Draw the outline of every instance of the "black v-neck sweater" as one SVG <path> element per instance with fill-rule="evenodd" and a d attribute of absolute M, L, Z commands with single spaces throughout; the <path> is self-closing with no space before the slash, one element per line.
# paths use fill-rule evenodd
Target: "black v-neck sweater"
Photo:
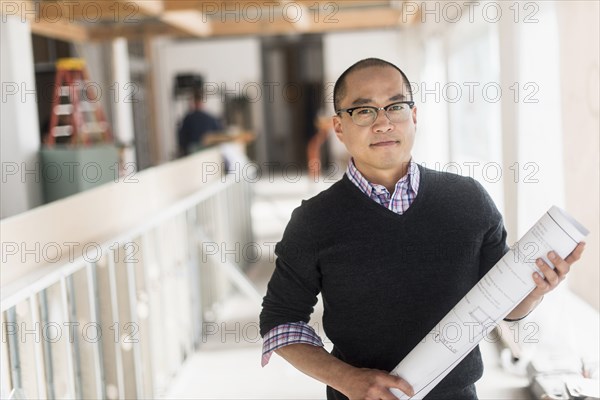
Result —
<path fill-rule="evenodd" d="M 430 331 L 449 311 L 508 250 L 502 218 L 490 197 L 480 184 L 470 178 L 436 171 L 420 166 L 421 178 L 418 194 L 406 212 L 401 216 L 372 201 L 345 176 L 324 192 L 302 203 L 294 212 L 281 240 L 276 246 L 276 268 L 270 281 L 260 317 L 261 335 L 281 324 L 301 321 L 308 322 L 320 292 L 324 303 L 323 329 L 334 346 L 332 355 L 354 366 L 390 371 L 425 337 Z M 426 398 L 476 399 L 474 382 L 481 377 L 483 370 L 480 353 L 476 347 Z M 341 393 L 328 388 L 328 399 L 346 399 Z"/>

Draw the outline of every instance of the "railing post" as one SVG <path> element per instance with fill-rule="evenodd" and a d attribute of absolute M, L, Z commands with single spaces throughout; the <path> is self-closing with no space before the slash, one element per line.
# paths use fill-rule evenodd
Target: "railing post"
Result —
<path fill-rule="evenodd" d="M 44 357 L 45 369 L 46 389 L 48 398 L 53 399 L 56 397 L 54 387 L 54 371 L 52 361 L 52 345 L 47 341 L 43 342 Z M 48 311 L 47 290 L 43 288 L 38 294 L 39 298 L 40 314 L 40 319 L 44 324 L 48 324 Z"/>
<path fill-rule="evenodd" d="M 115 344 L 115 364 L 116 370 L 119 399 L 125 399 L 125 393 L 124 376 L 122 358 L 122 353 L 120 333 L 119 310 L 118 306 L 117 285 L 115 266 L 114 254 L 111 254 L 111 256 L 107 257 L 109 281 L 111 308 L 111 312 L 114 324 L 116 324 L 118 331 L 116 336 L 119 340 Z"/>
<path fill-rule="evenodd" d="M 9 340 L 6 336 L 7 334 L 5 320 L 5 313 L 0 311 L 0 326 L 2 338 L 2 343 L 0 343 L 0 346 L 2 346 L 2 351 L 0 351 L 0 372 L 1 376 L 0 387 L 0 396 L 7 396 L 11 389 L 10 368 L 9 350 L 10 346 L 9 344 Z"/>
<path fill-rule="evenodd" d="M 99 321 L 99 307 L 97 301 L 98 295 L 97 291 L 96 268 L 96 263 L 86 263 L 86 272 L 88 288 L 88 295 L 90 310 L 91 321 Z M 106 398 L 105 388 L 104 387 L 103 368 L 101 344 L 101 340 L 97 339 L 95 342 L 93 348 L 93 354 L 95 370 L 94 372 L 96 388 L 96 397 L 99 399 Z"/>
<path fill-rule="evenodd" d="M 71 341 L 73 352 L 73 362 L 75 397 L 78 398 L 83 398 L 81 360 L 80 342 L 76 333 L 73 338 L 69 337 Z M 67 293 L 71 295 L 67 297 L 71 299 L 68 304 L 69 316 L 69 321 L 76 321 L 78 326 L 76 304 L 76 294 L 73 282 L 73 273 L 65 277 L 65 281 L 67 286 Z M 73 332 L 70 328 L 68 332 Z M 72 325 L 66 325 L 70 327 Z"/>
<path fill-rule="evenodd" d="M 36 340 L 34 345 L 35 347 L 34 353 L 35 361 L 36 375 L 38 394 L 37 392 L 38 398 L 43 399 L 47 397 L 45 376 L 43 362 L 44 364 L 44 350 L 43 338 Z M 39 326 L 41 331 L 40 321 L 40 315 L 36 293 L 29 297 L 30 310 L 32 321 L 32 325 L 36 330 Z"/>
<path fill-rule="evenodd" d="M 76 398 L 75 383 L 74 358 L 73 349 L 71 345 L 70 340 L 67 340 L 65 345 L 67 368 L 67 381 L 68 397 L 72 398 Z M 67 324 L 71 322 L 70 317 L 67 288 L 66 278 L 63 276 L 60 280 L 61 303 L 62 307 L 63 319 Z"/>
<path fill-rule="evenodd" d="M 200 281 L 200 261 L 198 256 L 199 244 L 195 235 L 195 231 L 198 221 L 198 204 L 186 211 L 186 224 L 188 243 L 189 256 L 188 263 L 188 268 L 190 275 L 190 287 L 192 303 L 191 310 L 191 316 L 193 323 L 193 346 L 196 350 L 200 344 L 202 336 L 203 315 L 202 314 L 202 299 Z"/>
<path fill-rule="evenodd" d="M 7 338 L 9 353 L 10 366 L 12 385 L 13 390 L 21 388 L 22 386 L 21 366 L 19 352 L 19 334 L 15 335 L 11 335 Z M 6 315 L 7 323 L 13 324 L 19 329 L 16 319 L 16 306 L 13 306 L 6 311 Z"/>
<path fill-rule="evenodd" d="M 130 314 L 131 323 L 139 330 L 139 322 L 137 312 L 137 289 L 134 264 L 131 260 L 133 253 L 134 246 L 126 246 L 126 255 L 125 260 L 127 271 L 128 290 Z M 135 338 L 132 338 L 133 344 L 133 351 L 135 374 L 135 378 L 137 398 L 143 398 L 143 393 L 142 358 L 141 356 L 139 339 Z M 134 241 L 126 242 L 127 243 L 131 243 Z"/>

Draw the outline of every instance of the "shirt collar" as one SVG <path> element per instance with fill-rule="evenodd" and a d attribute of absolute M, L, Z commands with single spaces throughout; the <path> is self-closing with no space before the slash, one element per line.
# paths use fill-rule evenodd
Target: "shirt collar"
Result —
<path fill-rule="evenodd" d="M 352 182 L 365 194 L 370 197 L 372 193 L 379 194 L 382 192 L 388 192 L 382 185 L 370 183 L 357 168 L 354 163 L 354 159 L 350 158 L 346 174 L 351 182 Z M 395 189 L 397 190 L 399 186 L 407 182 L 411 189 L 416 193 L 418 189 L 420 178 L 420 172 L 416 163 L 415 163 L 411 157 L 407 170 L 407 174 L 400 178 L 395 185 Z M 393 196 L 393 193 L 388 194 Z"/>

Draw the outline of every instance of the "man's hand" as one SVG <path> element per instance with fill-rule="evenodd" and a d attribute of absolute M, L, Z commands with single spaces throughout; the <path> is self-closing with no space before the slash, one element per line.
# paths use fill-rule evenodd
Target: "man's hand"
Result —
<path fill-rule="evenodd" d="M 565 260 L 552 251 L 548 253 L 548 259 L 553 263 L 555 268 L 553 269 L 542 259 L 540 258 L 536 260 L 536 265 L 544 275 L 543 279 L 538 273 L 534 273 L 533 277 L 537 287 L 529 294 L 535 298 L 540 299 L 547 293 L 553 290 L 563 281 L 570 270 L 571 266 L 575 261 L 579 260 L 585 246 L 585 242 L 581 242 L 577 246 Z"/>
<path fill-rule="evenodd" d="M 398 400 L 390 391 L 389 388 L 395 388 L 412 397 L 413 389 L 406 381 L 385 371 L 380 370 L 356 368 L 338 359 L 329 353 L 324 348 L 306 344 L 291 344 L 275 350 L 278 354 L 304 373 L 328 385 L 344 394 L 351 400 Z"/>
<path fill-rule="evenodd" d="M 555 268 L 553 269 L 540 258 L 536 260 L 536 264 L 545 277 L 543 278 L 536 272 L 533 273 L 533 277 L 536 287 L 520 304 L 507 315 L 507 320 L 518 320 L 525 316 L 538 305 L 545 294 L 553 290 L 564 280 L 566 275 L 570 270 L 572 264 L 580 258 L 585 246 L 585 242 L 581 242 L 577 246 L 565 260 L 559 257 L 556 253 L 552 251 L 548 253 L 548 259 L 553 263 Z"/>
<path fill-rule="evenodd" d="M 360 369 L 356 368 L 347 378 L 347 382 L 341 390 L 350 400 L 397 400 L 397 397 L 390 392 L 390 388 L 395 388 L 400 390 L 406 394 L 412 397 L 414 394 L 412 387 L 406 381 L 399 377 L 390 374 L 384 371 L 372 369 Z"/>

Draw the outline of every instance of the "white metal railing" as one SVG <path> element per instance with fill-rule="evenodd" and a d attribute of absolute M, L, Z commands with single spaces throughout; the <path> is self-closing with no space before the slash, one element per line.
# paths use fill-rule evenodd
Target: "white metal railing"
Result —
<path fill-rule="evenodd" d="M 98 257 L 82 256 L 28 275 L 10 285 L 10 291 L 2 294 L 1 309 L 2 342 L 1 373 L 2 395 L 17 398 L 106 398 L 110 399 L 155 398 L 161 394 L 185 359 L 201 343 L 203 315 L 231 289 L 231 282 L 258 300 L 260 296 L 240 271 L 245 266 L 222 262 L 218 254 L 202 254 L 202 243 L 213 241 L 218 247 L 225 243 L 230 249 L 237 243 L 251 243 L 252 235 L 250 214 L 251 196 L 249 183 L 228 176 L 223 180 L 217 181 L 165 209 L 155 216 L 96 246 Z"/>

